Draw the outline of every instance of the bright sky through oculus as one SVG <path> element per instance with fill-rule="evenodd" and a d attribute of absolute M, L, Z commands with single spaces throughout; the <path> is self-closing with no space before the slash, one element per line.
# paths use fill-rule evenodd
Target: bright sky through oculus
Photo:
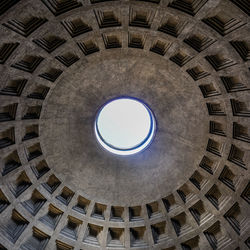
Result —
<path fill-rule="evenodd" d="M 97 138 L 99 142 L 104 148 L 113 153 L 121 155 L 129 155 L 134 154 L 142 150 L 147 147 L 153 138 L 155 129 L 155 121 L 153 115 L 151 111 L 145 104 L 134 98 L 122 97 L 111 101 L 104 105 L 100 110 L 97 116 L 95 124 L 95 131 Z"/>

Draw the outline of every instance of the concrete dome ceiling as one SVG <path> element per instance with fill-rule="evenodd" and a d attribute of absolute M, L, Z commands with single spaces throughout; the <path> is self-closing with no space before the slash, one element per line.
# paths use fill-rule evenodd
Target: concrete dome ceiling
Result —
<path fill-rule="evenodd" d="M 249 222 L 250 186 L 249 182 L 250 154 L 250 62 L 250 0 L 153 0 L 149 1 L 53 0 L 2 0 L 0 4 L 0 69 L 1 73 L 0 92 L 0 249 L 83 249 L 169 249 L 250 249 Z M 121 157 L 105 152 L 96 141 L 93 128 L 96 113 L 101 105 L 112 98 L 126 95 L 144 100 L 154 112 L 157 122 L 157 132 L 152 145 L 144 151 L 133 156 Z"/>

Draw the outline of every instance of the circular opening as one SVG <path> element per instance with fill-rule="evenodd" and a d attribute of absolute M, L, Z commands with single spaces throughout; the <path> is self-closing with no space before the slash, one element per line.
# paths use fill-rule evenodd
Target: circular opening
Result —
<path fill-rule="evenodd" d="M 143 103 L 137 99 L 129 97 L 119 97 L 121 98 L 114 99 L 108 102 L 102 106 L 97 115 L 95 122 L 95 132 L 98 142 L 107 150 L 115 154 L 122 155 L 129 155 L 137 153 L 143 150 L 151 143 L 155 133 L 156 126 L 154 116 L 152 112 L 147 105 Z"/>

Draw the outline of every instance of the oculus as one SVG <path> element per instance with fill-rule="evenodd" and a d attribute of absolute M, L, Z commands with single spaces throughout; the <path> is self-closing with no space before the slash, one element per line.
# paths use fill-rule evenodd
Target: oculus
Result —
<path fill-rule="evenodd" d="M 96 137 L 101 146 L 110 152 L 119 155 L 132 155 L 140 152 L 149 146 L 154 138 L 156 127 L 155 119 L 153 113 L 146 104 L 138 99 L 130 97 L 120 97 L 111 100 L 104 104 L 99 110 L 96 117 L 94 128 Z"/>

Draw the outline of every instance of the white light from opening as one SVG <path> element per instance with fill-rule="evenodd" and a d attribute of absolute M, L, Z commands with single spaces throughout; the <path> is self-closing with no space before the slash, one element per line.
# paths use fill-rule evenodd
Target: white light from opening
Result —
<path fill-rule="evenodd" d="M 154 117 L 152 112 L 145 104 L 134 98 L 126 97 L 122 97 L 113 100 L 104 105 L 100 110 L 97 115 L 95 123 L 95 132 L 98 142 L 107 150 L 115 154 L 122 155 L 129 155 L 137 153 L 141 151 L 147 147 L 151 142 L 154 136 L 156 126 Z"/>

